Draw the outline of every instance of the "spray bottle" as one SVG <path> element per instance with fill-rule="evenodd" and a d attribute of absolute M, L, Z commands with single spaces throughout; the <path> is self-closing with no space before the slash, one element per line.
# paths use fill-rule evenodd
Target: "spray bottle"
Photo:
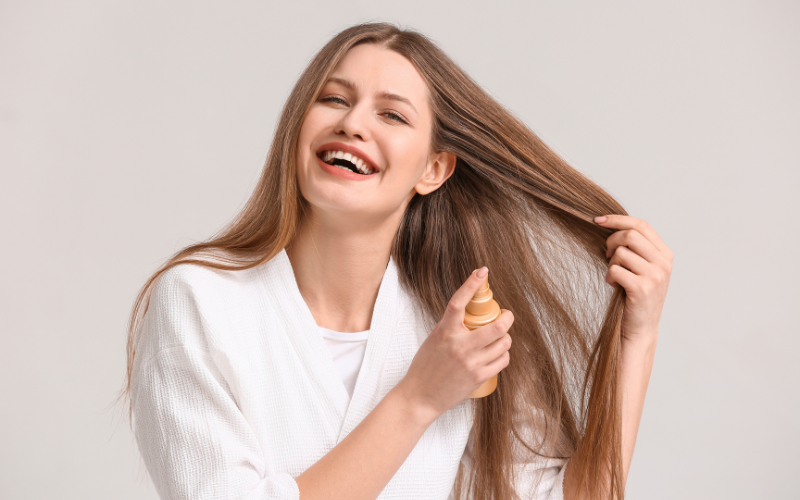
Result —
<path fill-rule="evenodd" d="M 464 324 L 468 329 L 473 330 L 490 323 L 496 320 L 501 313 L 499 305 L 493 298 L 493 293 L 489 287 L 487 274 L 482 285 L 481 285 L 465 308 Z M 497 374 L 484 383 L 469 395 L 470 398 L 479 398 L 487 396 L 496 390 L 497 382 Z"/>

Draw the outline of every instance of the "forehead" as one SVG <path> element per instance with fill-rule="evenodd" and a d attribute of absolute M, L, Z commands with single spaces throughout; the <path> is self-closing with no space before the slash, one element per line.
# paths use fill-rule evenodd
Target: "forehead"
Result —
<path fill-rule="evenodd" d="M 360 93 L 376 95 L 383 94 L 395 94 L 407 98 L 421 114 L 429 108 L 428 102 L 429 94 L 427 85 L 414 65 L 402 55 L 392 50 L 386 49 L 371 43 L 366 43 L 350 48 L 331 74 L 331 78 L 344 78 L 355 84 L 356 90 Z"/>

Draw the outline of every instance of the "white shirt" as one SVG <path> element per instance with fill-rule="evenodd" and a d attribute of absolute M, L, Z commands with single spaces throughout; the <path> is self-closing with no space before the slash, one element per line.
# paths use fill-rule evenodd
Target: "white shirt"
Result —
<path fill-rule="evenodd" d="M 351 333 L 334 331 L 323 327 L 319 327 L 320 333 L 325 341 L 340 377 L 347 390 L 350 397 L 352 397 L 355 385 L 365 353 L 369 330 Z"/>
<path fill-rule="evenodd" d="M 416 301 L 400 286 L 394 261 L 390 259 L 378 293 L 363 356 L 351 395 L 312 315 L 299 292 L 289 258 L 283 250 L 268 262 L 244 271 L 221 271 L 191 264 L 176 265 L 156 280 L 137 341 L 131 384 L 135 437 L 151 478 L 162 500 L 253 499 L 300 500 L 295 478 L 326 454 L 354 429 L 404 376 L 417 350 L 432 329 L 417 312 Z M 378 498 L 444 500 L 450 495 L 460 459 L 469 464 L 468 438 L 473 424 L 474 400 L 466 398 L 443 414 L 429 427 Z M 563 460 L 520 463 L 521 477 L 516 487 L 522 498 L 562 499 Z M 542 482 L 534 492 L 528 480 L 542 473 Z"/>

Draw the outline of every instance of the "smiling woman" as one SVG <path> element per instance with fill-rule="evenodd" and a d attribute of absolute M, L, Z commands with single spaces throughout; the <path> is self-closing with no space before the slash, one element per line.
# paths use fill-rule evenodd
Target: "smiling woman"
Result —
<path fill-rule="evenodd" d="M 478 498 L 622 498 L 650 372 L 672 260 L 671 251 L 645 222 L 628 216 L 612 197 L 571 167 L 473 81 L 424 35 L 383 23 L 365 23 L 343 30 L 321 49 L 297 82 L 282 112 L 261 179 L 244 209 L 218 236 L 179 251 L 146 282 L 133 308 L 128 339 L 128 379 L 120 396 L 129 395 L 137 442 L 162 499 L 245 498 L 273 499 Z M 494 322 L 470 332 L 463 323 L 465 307 L 490 272 L 495 300 L 506 308 Z M 478 400 L 467 396 L 498 373 L 496 392 Z"/>
<path fill-rule="evenodd" d="M 378 213 L 384 219 L 380 226 L 394 232 L 409 201 L 415 194 L 426 195 L 439 187 L 453 169 L 456 160 L 452 153 L 433 154 L 430 150 L 433 117 L 427 83 L 408 59 L 396 52 L 372 43 L 364 43 L 355 46 L 348 51 L 325 82 L 317 99 L 311 105 L 300 129 L 297 148 L 297 182 L 303 198 L 320 218 L 326 212 L 348 211 L 348 220 L 326 220 L 324 225 L 332 229 L 343 224 L 352 225 L 359 213 L 371 220 Z M 385 242 L 387 256 L 391 241 Z"/>

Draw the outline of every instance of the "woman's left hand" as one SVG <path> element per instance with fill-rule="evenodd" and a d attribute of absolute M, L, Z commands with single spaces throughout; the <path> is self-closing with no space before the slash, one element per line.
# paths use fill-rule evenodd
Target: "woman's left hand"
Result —
<path fill-rule="evenodd" d="M 607 255 L 610 259 L 606 280 L 609 284 L 622 286 L 627 294 L 626 302 L 623 310 L 622 329 L 623 339 L 627 341 L 644 342 L 654 341 L 657 336 L 660 318 L 665 300 L 672 267 L 673 253 L 650 226 L 643 220 L 621 215 L 608 215 L 595 218 L 595 222 L 602 227 L 617 229 L 607 240 Z"/>

